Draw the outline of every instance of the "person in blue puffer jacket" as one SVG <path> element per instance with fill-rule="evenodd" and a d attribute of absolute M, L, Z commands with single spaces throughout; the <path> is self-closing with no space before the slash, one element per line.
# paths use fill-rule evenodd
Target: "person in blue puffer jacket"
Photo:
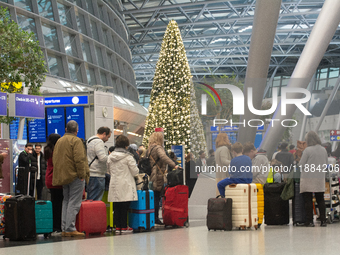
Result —
<path fill-rule="evenodd" d="M 229 176 L 230 176 L 219 182 L 218 182 L 217 186 L 221 196 L 224 197 L 225 195 L 225 188 L 227 185 L 234 184 L 240 184 L 242 183 L 247 184 L 252 182 L 253 175 L 252 170 L 252 163 L 251 158 L 247 156 L 242 154 L 243 147 L 241 143 L 237 142 L 237 143 L 233 144 L 231 148 L 231 151 L 233 158 L 230 163 L 228 171 L 229 171 Z"/>

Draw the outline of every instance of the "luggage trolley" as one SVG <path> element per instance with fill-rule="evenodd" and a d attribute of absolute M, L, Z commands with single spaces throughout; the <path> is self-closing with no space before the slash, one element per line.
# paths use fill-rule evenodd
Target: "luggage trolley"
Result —
<path fill-rule="evenodd" d="M 339 204 L 340 206 L 339 199 L 339 184 L 338 173 L 333 171 L 333 170 L 332 166 L 326 174 L 326 188 L 327 194 L 325 191 L 324 198 L 325 196 L 326 213 L 327 221 L 329 224 L 333 223 L 333 222 L 335 218 L 339 219 Z"/>
<path fill-rule="evenodd" d="M 335 219 L 339 219 L 340 208 L 339 193 L 339 173 L 334 171 L 333 172 L 333 167 L 334 166 L 330 165 L 326 174 L 325 183 L 325 190 L 324 197 L 326 209 L 326 219 L 329 224 L 333 223 Z M 312 200 L 315 201 L 315 198 Z"/>

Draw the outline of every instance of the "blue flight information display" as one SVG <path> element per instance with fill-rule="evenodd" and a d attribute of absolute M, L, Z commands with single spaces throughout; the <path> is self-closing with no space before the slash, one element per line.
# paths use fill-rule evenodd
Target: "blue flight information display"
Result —
<path fill-rule="evenodd" d="M 19 122 L 19 118 L 16 118 L 10 125 L 10 139 L 17 139 L 18 135 Z M 23 140 L 27 140 L 27 127 L 28 126 L 24 125 L 23 137 L 22 138 Z"/>
<path fill-rule="evenodd" d="M 65 131 L 65 118 L 64 107 L 54 107 L 50 108 L 46 108 L 47 118 L 47 136 L 48 136 L 53 133 L 56 133 L 62 136 L 64 135 Z"/>
<path fill-rule="evenodd" d="M 29 121 L 28 124 L 28 139 L 30 143 L 45 143 L 46 141 L 46 130 L 45 119 L 34 119 L 36 120 Z"/>
<path fill-rule="evenodd" d="M 79 130 L 78 131 L 78 137 L 84 139 L 85 141 L 85 132 L 84 113 L 84 107 L 80 106 L 82 107 L 66 107 L 66 122 L 68 122 L 71 120 L 77 121 Z"/>

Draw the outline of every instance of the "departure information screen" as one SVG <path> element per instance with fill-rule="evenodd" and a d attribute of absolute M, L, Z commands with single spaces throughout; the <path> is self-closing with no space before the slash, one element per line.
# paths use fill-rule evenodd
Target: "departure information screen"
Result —
<path fill-rule="evenodd" d="M 36 120 L 29 121 L 28 124 L 28 139 L 30 143 L 45 143 L 46 141 L 46 128 L 45 119 L 34 119 Z"/>
<path fill-rule="evenodd" d="M 73 120 L 77 122 L 79 127 L 78 134 L 77 136 L 85 140 L 85 132 L 84 113 L 84 107 L 80 106 L 81 107 L 66 107 L 66 122 Z"/>
<path fill-rule="evenodd" d="M 64 135 L 65 131 L 65 116 L 64 107 L 55 107 L 51 108 L 46 108 L 47 126 L 47 136 L 48 136 L 53 133 L 56 133 L 62 136 Z"/>

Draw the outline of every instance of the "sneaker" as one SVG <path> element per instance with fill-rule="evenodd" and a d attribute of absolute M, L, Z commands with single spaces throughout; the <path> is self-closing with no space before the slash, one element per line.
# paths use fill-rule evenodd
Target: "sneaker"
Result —
<path fill-rule="evenodd" d="M 120 228 L 117 228 L 116 227 L 115 232 L 119 232 L 123 229 Z"/>
<path fill-rule="evenodd" d="M 155 224 L 160 225 L 164 225 L 164 223 L 159 220 L 158 218 L 156 221 L 155 219 Z"/>
<path fill-rule="evenodd" d="M 129 227 L 125 228 L 120 229 L 123 231 L 121 232 L 133 232 L 133 229 Z"/>
<path fill-rule="evenodd" d="M 323 227 L 327 227 L 327 225 L 326 221 L 321 221 L 321 222 L 320 226 Z"/>
<path fill-rule="evenodd" d="M 64 236 L 67 237 L 85 237 L 85 234 L 77 231 L 72 231 L 74 232 L 65 232 Z"/>

